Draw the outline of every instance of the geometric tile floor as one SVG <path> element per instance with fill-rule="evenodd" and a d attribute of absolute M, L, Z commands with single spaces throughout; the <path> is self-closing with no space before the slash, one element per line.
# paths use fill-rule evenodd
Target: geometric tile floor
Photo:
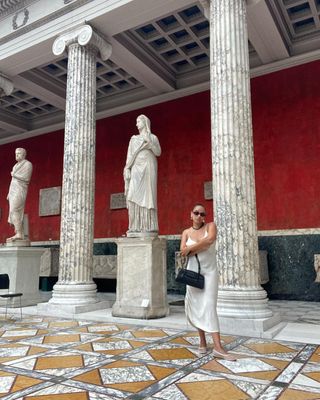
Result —
<path fill-rule="evenodd" d="M 65 319 L 35 316 L 25 316 L 21 319 L 0 320 L 0 399 L 57 400 L 151 399 L 176 400 L 232 400 L 253 399 L 268 400 L 279 399 L 283 400 L 320 399 L 320 346 L 307 344 L 234 336 L 221 336 L 225 347 L 238 355 L 239 359 L 235 362 L 214 358 L 211 352 L 205 355 L 198 355 L 198 337 L 194 331 L 159 327 Z"/>

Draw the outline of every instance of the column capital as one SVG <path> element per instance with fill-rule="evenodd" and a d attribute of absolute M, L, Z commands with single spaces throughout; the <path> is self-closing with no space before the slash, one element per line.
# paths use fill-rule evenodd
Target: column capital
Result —
<path fill-rule="evenodd" d="M 206 18 L 207 19 L 210 21 L 210 0 L 199 0 L 200 3 L 203 9 L 204 15 Z"/>
<path fill-rule="evenodd" d="M 86 46 L 88 44 L 92 45 L 98 49 L 102 60 L 106 60 L 111 57 L 112 51 L 112 45 L 103 38 L 95 32 L 91 26 L 86 24 L 72 30 L 64 33 L 57 37 L 53 44 L 52 50 L 55 55 L 60 55 L 67 49 L 65 48 L 74 43 L 77 43 L 82 46 Z"/>
<path fill-rule="evenodd" d="M 8 78 L 4 75 L 0 73 L 0 97 L 5 96 L 7 96 L 11 94 L 14 88 L 13 82 Z"/>

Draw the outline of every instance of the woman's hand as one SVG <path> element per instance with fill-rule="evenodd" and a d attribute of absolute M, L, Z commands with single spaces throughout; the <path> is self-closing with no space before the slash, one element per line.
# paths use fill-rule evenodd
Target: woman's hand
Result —
<path fill-rule="evenodd" d="M 181 250 L 181 254 L 184 256 L 188 256 L 190 254 L 190 250 L 187 246 L 185 247 Z"/>

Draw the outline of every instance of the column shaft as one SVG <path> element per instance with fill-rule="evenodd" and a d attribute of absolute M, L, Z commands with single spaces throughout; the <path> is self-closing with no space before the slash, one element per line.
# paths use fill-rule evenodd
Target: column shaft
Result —
<path fill-rule="evenodd" d="M 226 316 L 257 318 L 271 316 L 270 312 L 266 305 L 266 294 L 259 284 L 259 266 L 257 237 L 254 168 L 251 110 L 248 42 L 246 20 L 246 9 L 245 0 L 220 0 L 211 2 L 210 11 L 211 71 L 211 96 L 213 181 L 215 208 L 215 218 L 218 230 L 217 249 L 217 260 L 220 273 L 220 287 L 218 305 L 219 315 Z"/>
<path fill-rule="evenodd" d="M 96 58 L 97 50 L 89 45 L 82 46 L 76 42 L 68 46 L 68 70 L 64 154 L 62 200 L 60 247 L 59 270 L 59 279 L 54 288 L 52 302 L 66 304 L 90 303 L 96 301 L 96 286 L 92 279 L 93 247 L 94 200 L 95 182 L 95 123 L 96 101 Z"/>

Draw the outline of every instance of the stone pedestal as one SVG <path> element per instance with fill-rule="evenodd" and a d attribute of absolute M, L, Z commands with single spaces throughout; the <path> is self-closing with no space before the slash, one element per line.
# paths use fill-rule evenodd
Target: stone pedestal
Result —
<path fill-rule="evenodd" d="M 118 248 L 117 269 L 117 290 L 116 301 L 111 312 L 113 316 L 121 317 L 151 319 L 163 317 L 167 315 L 169 311 L 167 300 L 166 259 L 166 239 L 155 237 L 147 237 L 143 238 L 119 238 L 117 241 Z"/>
<path fill-rule="evenodd" d="M 22 247 L 4 247 L 0 249 L 0 274 L 8 274 L 9 278 L 9 292 L 19 292 L 23 293 L 21 300 L 22 305 L 25 306 L 34 305 L 42 301 L 39 290 L 40 259 L 44 249 L 40 248 Z M 20 298 L 13 298 L 9 306 L 16 307 L 20 307 Z M 0 304 L 5 306 L 5 300 L 1 299 Z M 3 293 L 8 292 L 4 288 Z"/>

